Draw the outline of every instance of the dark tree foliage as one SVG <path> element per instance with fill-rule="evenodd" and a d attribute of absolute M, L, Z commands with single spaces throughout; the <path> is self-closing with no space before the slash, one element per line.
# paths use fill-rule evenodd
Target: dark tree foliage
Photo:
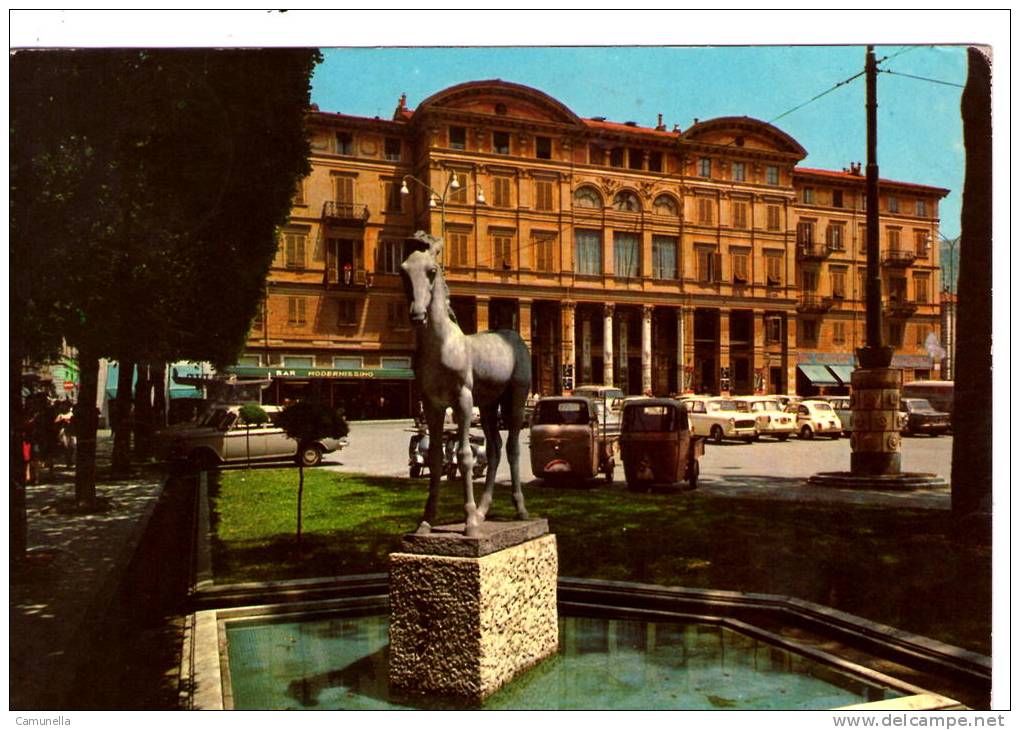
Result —
<path fill-rule="evenodd" d="M 127 362 L 154 362 L 190 359 L 229 365 L 236 359 L 262 296 L 265 277 L 276 249 L 276 229 L 287 220 L 294 185 L 309 172 L 309 149 L 302 119 L 309 104 L 310 76 L 319 56 L 315 49 L 264 50 L 129 50 L 16 52 L 11 58 L 11 300 L 12 378 L 18 378 L 21 358 L 44 359 L 55 351 L 62 337 L 79 350 L 83 384 L 93 383 L 97 358 L 108 357 Z M 78 478 L 94 464 L 94 413 L 82 408 L 80 427 L 84 432 Z M 95 394 L 85 387 L 79 400 L 95 403 Z"/>

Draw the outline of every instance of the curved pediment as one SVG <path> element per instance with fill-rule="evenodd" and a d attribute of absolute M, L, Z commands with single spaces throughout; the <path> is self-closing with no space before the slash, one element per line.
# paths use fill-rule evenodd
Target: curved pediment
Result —
<path fill-rule="evenodd" d="M 497 79 L 492 80 L 468 82 L 447 88 L 425 99 L 417 108 L 415 114 L 439 109 L 490 115 L 510 119 L 558 123 L 581 124 L 581 119 L 567 107 L 552 97 L 534 88 Z"/>
<path fill-rule="evenodd" d="M 687 129 L 681 136 L 685 141 L 724 146 L 735 145 L 746 149 L 778 152 L 796 155 L 800 158 L 807 157 L 807 151 L 792 137 L 778 128 L 766 122 L 749 117 L 721 117 L 699 122 Z"/>

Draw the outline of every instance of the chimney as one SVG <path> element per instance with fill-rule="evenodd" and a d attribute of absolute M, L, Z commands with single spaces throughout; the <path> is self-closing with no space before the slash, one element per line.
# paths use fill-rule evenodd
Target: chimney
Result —
<path fill-rule="evenodd" d="M 680 125 L 678 124 L 674 124 L 673 129 L 672 131 L 675 132 L 679 133 L 680 131 Z"/>
<path fill-rule="evenodd" d="M 656 131 L 666 131 L 666 127 L 663 122 L 663 116 L 660 112 L 658 115 L 658 122 L 656 128 L 655 126 Z"/>

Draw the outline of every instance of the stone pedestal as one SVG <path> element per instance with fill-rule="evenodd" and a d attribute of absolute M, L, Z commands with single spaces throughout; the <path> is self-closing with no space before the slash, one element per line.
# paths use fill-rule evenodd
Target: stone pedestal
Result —
<path fill-rule="evenodd" d="M 437 694 L 479 703 L 518 675 L 558 651 L 556 540 L 544 519 L 512 522 L 484 522 L 480 538 L 464 537 L 462 525 L 439 526 L 430 535 L 407 535 L 399 552 L 390 554 L 390 685 L 396 690 L 411 694 Z"/>
<path fill-rule="evenodd" d="M 851 460 L 851 473 L 862 476 L 892 475 L 899 474 L 901 465 L 899 421 L 899 405 L 903 371 L 897 368 L 878 367 L 853 370 L 850 406 L 852 411 Z"/>

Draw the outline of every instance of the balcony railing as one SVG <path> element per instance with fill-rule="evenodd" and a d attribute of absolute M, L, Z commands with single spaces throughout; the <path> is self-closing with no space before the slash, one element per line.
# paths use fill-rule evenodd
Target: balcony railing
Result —
<path fill-rule="evenodd" d="M 917 311 L 918 307 L 917 302 L 899 298 L 889 298 L 885 303 L 885 313 L 891 317 L 910 317 Z"/>
<path fill-rule="evenodd" d="M 324 277 L 323 282 L 327 289 L 367 289 L 371 287 L 373 274 L 361 268 L 343 267 L 338 269 L 327 267 Z"/>
<path fill-rule="evenodd" d="M 905 267 L 910 265 L 917 259 L 917 253 L 911 250 L 889 249 L 883 253 L 882 264 L 894 267 Z"/>
<path fill-rule="evenodd" d="M 804 242 L 798 242 L 797 247 L 797 256 L 802 260 L 825 260 L 832 252 L 832 248 L 827 244 L 819 244 Z"/>
<path fill-rule="evenodd" d="M 322 217 L 325 221 L 333 223 L 363 226 L 369 217 L 368 205 L 352 203 L 332 201 L 325 201 L 322 210 Z"/>
<path fill-rule="evenodd" d="M 823 297 L 813 294 L 801 294 L 797 304 L 797 310 L 801 312 L 822 313 L 826 312 L 833 307 L 833 299 L 830 297 Z"/>

